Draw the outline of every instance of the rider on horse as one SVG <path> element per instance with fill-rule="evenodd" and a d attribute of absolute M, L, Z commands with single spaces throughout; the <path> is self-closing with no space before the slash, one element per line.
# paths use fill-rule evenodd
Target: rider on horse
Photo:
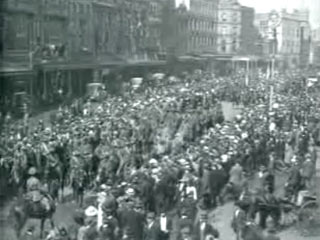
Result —
<path fill-rule="evenodd" d="M 44 196 L 44 192 L 42 188 L 42 185 L 39 179 L 35 176 L 37 172 L 36 168 L 35 167 L 31 167 L 28 172 L 28 174 L 31 176 L 27 179 L 27 183 L 26 185 L 27 189 L 26 198 L 27 200 L 31 200 L 34 203 L 41 202 L 42 204 L 48 212 L 50 210 L 50 206 L 49 199 L 45 197 Z"/>

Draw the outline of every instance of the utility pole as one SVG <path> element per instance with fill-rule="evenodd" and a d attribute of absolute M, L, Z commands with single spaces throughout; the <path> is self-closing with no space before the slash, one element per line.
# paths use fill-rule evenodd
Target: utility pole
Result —
<path fill-rule="evenodd" d="M 273 107 L 274 90 L 275 80 L 275 65 L 277 49 L 277 28 L 280 24 L 281 23 L 281 19 L 278 13 L 276 12 L 272 12 L 269 17 L 269 22 L 272 33 L 271 42 L 272 40 L 272 51 L 270 71 L 270 87 L 269 106 L 269 111 L 272 111 Z"/>

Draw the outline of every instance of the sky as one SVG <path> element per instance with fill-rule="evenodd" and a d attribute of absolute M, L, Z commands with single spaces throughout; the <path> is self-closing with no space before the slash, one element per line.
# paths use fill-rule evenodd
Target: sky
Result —
<path fill-rule="evenodd" d="M 290 9 L 299 8 L 302 4 L 302 0 L 239 0 L 240 3 L 245 6 L 254 7 L 258 13 L 263 12 L 267 12 L 274 9 L 278 10 L 279 9 L 286 8 Z"/>

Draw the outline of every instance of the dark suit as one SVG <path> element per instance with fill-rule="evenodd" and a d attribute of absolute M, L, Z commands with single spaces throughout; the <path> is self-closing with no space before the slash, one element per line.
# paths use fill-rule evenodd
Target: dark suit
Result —
<path fill-rule="evenodd" d="M 201 224 L 200 222 L 196 224 L 194 231 L 194 240 L 205 240 L 205 239 L 208 235 L 212 235 L 215 238 L 219 238 L 219 232 L 209 224 L 207 223 L 206 222 L 205 227 L 203 231 L 201 229 Z"/>
<path fill-rule="evenodd" d="M 121 229 L 123 229 L 128 228 L 132 234 L 134 239 L 137 240 L 144 239 L 142 238 L 143 234 L 144 222 L 144 217 L 142 214 L 138 213 L 133 210 L 129 209 L 124 209 L 123 211 L 119 213 L 119 220 Z"/>
<path fill-rule="evenodd" d="M 143 240 L 162 240 L 163 238 L 161 237 L 162 235 L 160 228 L 160 226 L 156 220 L 152 225 L 151 227 L 147 226 L 145 226 L 143 234 Z"/>

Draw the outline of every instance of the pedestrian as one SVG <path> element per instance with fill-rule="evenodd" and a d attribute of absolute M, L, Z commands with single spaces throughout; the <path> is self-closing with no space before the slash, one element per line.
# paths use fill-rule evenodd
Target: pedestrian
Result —
<path fill-rule="evenodd" d="M 162 240 L 161 235 L 161 230 L 159 224 L 159 223 L 156 219 L 155 213 L 153 212 L 148 212 L 146 218 L 146 224 L 144 228 L 143 236 L 143 240 Z"/>
<path fill-rule="evenodd" d="M 313 161 L 311 159 L 311 155 L 306 153 L 305 160 L 302 164 L 301 169 L 301 177 L 303 178 L 303 182 L 307 190 L 312 190 L 312 179 L 314 175 L 315 171 L 315 165 Z"/>
<path fill-rule="evenodd" d="M 208 221 L 208 214 L 206 211 L 202 211 L 200 214 L 200 218 L 198 223 L 196 223 L 194 230 L 194 235 L 193 239 L 196 240 L 205 240 L 210 238 L 214 239 L 218 239 L 220 235 L 217 229 L 214 228 Z"/>
<path fill-rule="evenodd" d="M 236 200 L 239 196 L 241 192 L 243 180 L 244 173 L 243 175 L 243 169 L 239 162 L 240 161 L 237 161 L 234 166 L 230 169 L 229 176 L 229 182 L 232 184 L 233 188 L 233 194 Z"/>

